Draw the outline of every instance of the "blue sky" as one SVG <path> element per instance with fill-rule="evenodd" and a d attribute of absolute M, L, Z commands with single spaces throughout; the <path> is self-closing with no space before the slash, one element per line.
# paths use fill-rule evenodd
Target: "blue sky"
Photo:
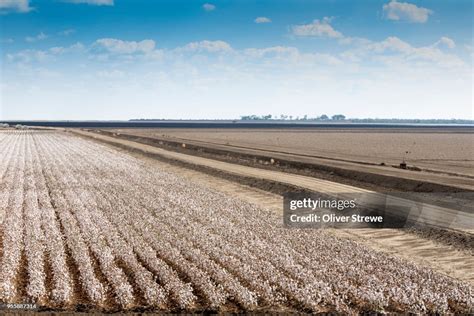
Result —
<path fill-rule="evenodd" d="M 351 1 L 347 0 L 291 1 L 227 1 L 76 0 L 54 1 L 0 0 L 1 62 L 0 89 L 1 119 L 104 119 L 155 118 L 233 118 L 248 114 L 265 114 L 316 115 L 341 113 L 354 117 L 450 118 L 473 118 L 472 100 L 473 82 L 473 14 L 472 1 L 397 1 L 391 0 Z"/>

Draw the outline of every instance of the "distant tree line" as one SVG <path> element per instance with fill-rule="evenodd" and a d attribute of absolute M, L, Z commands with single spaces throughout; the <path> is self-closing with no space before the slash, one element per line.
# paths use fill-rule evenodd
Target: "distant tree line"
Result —
<path fill-rule="evenodd" d="M 474 124 L 474 120 L 458 119 L 403 119 L 391 118 L 387 119 L 373 118 L 348 118 L 344 115 L 340 114 L 329 116 L 325 114 L 315 117 L 310 117 L 307 115 L 300 116 L 286 115 L 282 114 L 278 116 L 269 114 L 267 115 L 249 115 L 241 116 L 240 121 L 280 121 L 284 120 L 287 121 L 298 121 L 321 122 L 336 122 L 355 123 L 373 123 L 414 124 Z M 174 119 L 173 120 L 167 119 L 131 119 L 128 121 L 204 121 L 227 121 L 224 119 L 206 119 L 202 120 Z"/>
<path fill-rule="evenodd" d="M 347 120 L 345 116 L 341 114 L 337 114 L 330 117 L 328 115 L 324 114 L 320 116 L 312 118 L 308 117 L 308 115 L 300 116 L 302 117 L 298 116 L 286 115 L 282 114 L 279 116 L 274 116 L 270 114 L 266 115 L 261 115 L 263 116 L 253 115 L 241 116 L 241 120 L 245 121 L 252 120 L 287 120 L 294 121 L 292 120 L 303 121 L 342 121 Z"/>
<path fill-rule="evenodd" d="M 256 115 L 251 115 L 241 116 L 241 121 L 250 121 L 255 120 L 259 121 L 276 120 L 305 121 L 314 121 L 318 122 L 325 121 L 335 121 L 351 123 L 388 123 L 427 124 L 474 124 L 474 120 L 458 119 L 405 119 L 391 118 L 387 119 L 373 118 L 348 118 L 344 115 L 340 114 L 329 116 L 325 114 L 315 117 L 308 117 L 308 115 L 298 116 L 286 115 L 282 114 L 279 116 L 274 116 L 269 114 L 260 116 Z"/>

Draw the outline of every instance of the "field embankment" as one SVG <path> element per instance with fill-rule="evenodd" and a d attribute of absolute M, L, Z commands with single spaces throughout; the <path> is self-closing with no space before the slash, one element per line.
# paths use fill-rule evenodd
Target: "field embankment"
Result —
<path fill-rule="evenodd" d="M 117 130 L 99 130 L 103 134 L 181 152 L 244 165 L 312 176 L 342 183 L 373 189 L 398 190 L 412 192 L 445 192 L 474 191 L 474 161 L 472 157 L 474 153 L 474 133 L 464 130 L 460 131 L 406 130 L 397 131 L 371 130 L 301 130 L 263 130 L 197 129 L 193 130 L 179 129 L 121 129 Z M 405 160 L 408 166 L 407 170 L 400 169 L 398 165 Z"/>

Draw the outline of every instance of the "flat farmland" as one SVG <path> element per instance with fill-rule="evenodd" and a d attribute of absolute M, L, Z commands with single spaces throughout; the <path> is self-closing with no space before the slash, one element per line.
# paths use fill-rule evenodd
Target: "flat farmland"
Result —
<path fill-rule="evenodd" d="M 472 308 L 472 284 L 451 278 L 424 266 L 374 250 L 356 242 L 335 236 L 323 230 L 288 229 L 283 227 L 281 214 L 198 184 L 169 171 L 162 165 L 147 161 L 93 141 L 57 131 L 1 131 L 0 140 L 0 303 L 33 303 L 42 308 L 57 310 L 138 311 L 289 311 L 320 312 L 335 311 L 354 314 L 362 311 L 468 313 Z"/>
<path fill-rule="evenodd" d="M 149 137 L 196 141 L 206 145 L 216 144 L 239 148 L 257 149 L 326 158 L 347 161 L 392 165 L 399 165 L 404 159 L 409 165 L 429 170 L 453 174 L 474 176 L 474 131 L 467 129 L 458 130 L 446 128 L 432 129 L 409 128 L 385 129 L 339 129 L 335 128 L 325 129 L 230 129 L 190 129 L 162 128 L 160 129 L 120 129 L 114 130 L 121 133 Z"/>

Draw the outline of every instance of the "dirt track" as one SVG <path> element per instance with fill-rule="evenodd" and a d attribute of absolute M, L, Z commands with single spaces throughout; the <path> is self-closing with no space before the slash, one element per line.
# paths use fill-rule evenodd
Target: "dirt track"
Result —
<path fill-rule="evenodd" d="M 217 160 L 259 168 L 309 176 L 351 185 L 376 191 L 381 190 L 412 192 L 441 192 L 445 193 L 474 192 L 474 182 L 471 177 L 451 174 L 411 170 L 405 170 L 388 165 L 382 166 L 377 164 L 336 158 L 332 158 L 281 151 L 279 147 L 268 149 L 238 146 L 227 144 L 218 144 L 202 141 L 165 137 L 151 136 L 138 136 L 134 134 L 117 133 L 109 130 L 92 130 L 102 135 L 113 136 L 114 138 L 128 140 L 169 150 Z M 271 164 L 272 158 L 275 163 Z M 185 149 L 181 146 L 185 144 Z"/>
<path fill-rule="evenodd" d="M 247 150 L 251 149 L 269 153 L 281 153 L 310 158 L 320 158 L 328 160 L 350 162 L 369 165 L 398 165 L 405 158 L 409 166 L 415 166 L 426 172 L 431 172 L 456 175 L 460 177 L 473 177 L 474 162 L 472 158 L 474 151 L 472 144 L 474 140 L 474 134 L 467 129 L 462 131 L 446 129 L 431 130 L 403 128 L 399 130 L 375 129 L 326 129 L 300 130 L 296 129 L 283 131 L 275 129 L 264 130 L 248 129 L 172 129 L 119 129 L 115 131 L 121 134 L 152 138 L 160 140 L 174 140 L 184 142 L 195 142 L 203 146 L 216 147 L 220 146 L 228 149 Z"/>
<path fill-rule="evenodd" d="M 474 282 L 474 258 L 472 252 L 467 248 L 459 247 L 454 243 L 437 240 L 416 232 L 393 229 L 375 230 L 377 229 L 343 230 L 332 230 L 332 233 L 340 237 L 348 238 L 364 244 L 374 249 L 388 253 L 432 268 L 437 271 L 457 279 Z M 245 200 L 282 213 L 282 200 L 281 196 L 250 187 L 197 171 L 169 164 L 166 168 L 171 171 L 179 174 L 199 183 L 233 195 Z M 78 133 L 88 137 L 92 137 L 116 146 L 119 145 L 128 151 L 132 148 L 141 149 L 133 153 L 143 158 L 142 151 L 153 151 L 163 155 L 171 154 L 172 159 L 188 159 L 194 163 L 203 162 L 202 158 L 169 152 L 149 146 L 132 142 L 114 139 L 106 136 L 80 132 Z M 256 169 L 257 174 L 252 176 L 262 176 L 269 175 L 268 171 Z M 283 174 L 280 178 L 274 180 L 288 181 L 288 174 Z M 311 185 L 307 180 L 297 184 L 301 185 Z M 467 243 L 472 243 L 472 237 L 468 237 Z M 155 159 L 149 159 L 149 163 L 156 163 Z M 233 166 L 239 169 L 244 166 Z M 339 187 L 335 185 L 334 189 Z"/>

